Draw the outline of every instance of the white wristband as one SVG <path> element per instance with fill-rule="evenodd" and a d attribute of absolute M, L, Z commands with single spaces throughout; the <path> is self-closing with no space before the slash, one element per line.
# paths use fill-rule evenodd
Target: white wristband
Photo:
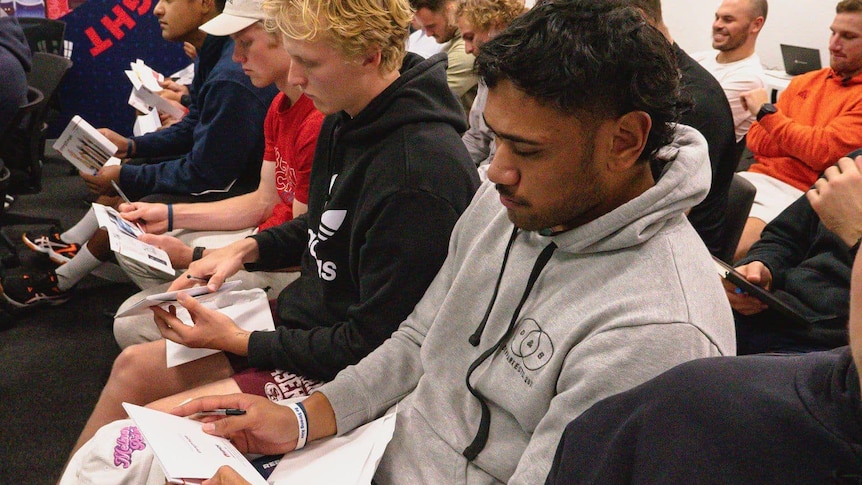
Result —
<path fill-rule="evenodd" d="M 304 406 L 300 403 L 291 403 L 287 406 L 295 413 L 298 423 L 298 437 L 295 449 L 296 450 L 303 448 L 306 444 L 308 436 L 308 422 L 306 412 Z"/>

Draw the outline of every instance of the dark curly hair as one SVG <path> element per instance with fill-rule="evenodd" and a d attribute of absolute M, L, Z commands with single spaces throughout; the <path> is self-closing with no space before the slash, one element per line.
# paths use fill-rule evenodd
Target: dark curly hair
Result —
<path fill-rule="evenodd" d="M 671 141 L 674 123 L 678 120 L 680 111 L 686 104 L 680 98 L 679 72 L 671 45 L 663 35 L 646 21 L 639 10 L 611 1 L 579 0 L 546 0 L 518 18 L 502 33 L 483 45 L 476 60 L 478 72 L 490 89 L 505 78 L 533 98 L 564 113 L 587 119 L 605 119 L 619 116 L 632 111 L 644 111 L 651 117 L 652 125 L 641 159 L 652 161 L 657 150 Z"/>

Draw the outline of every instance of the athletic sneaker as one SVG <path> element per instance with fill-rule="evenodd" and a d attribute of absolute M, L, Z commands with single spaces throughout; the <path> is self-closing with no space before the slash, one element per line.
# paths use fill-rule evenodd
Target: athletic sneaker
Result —
<path fill-rule="evenodd" d="M 22 308 L 43 305 L 58 305 L 70 300 L 70 292 L 61 291 L 58 287 L 58 278 L 54 271 L 46 272 L 4 276 L 0 282 L 0 290 L 7 302 L 18 308 Z"/>
<path fill-rule="evenodd" d="M 51 261 L 58 265 L 62 265 L 69 261 L 76 255 L 80 248 L 77 244 L 62 241 L 59 233 L 53 231 L 48 234 L 22 233 L 22 241 L 31 249 L 48 255 Z"/>

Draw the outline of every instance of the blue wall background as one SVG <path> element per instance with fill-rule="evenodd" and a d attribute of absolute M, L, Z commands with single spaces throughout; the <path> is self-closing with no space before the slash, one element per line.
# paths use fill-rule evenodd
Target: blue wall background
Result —
<path fill-rule="evenodd" d="M 186 66 L 191 62 L 183 52 L 181 43 L 164 41 L 157 20 L 152 12 L 157 0 L 89 0 L 60 19 L 67 23 L 65 39 L 74 43 L 72 55 L 73 66 L 67 74 L 60 88 L 62 112 L 59 120 L 52 125 L 49 135 L 56 138 L 74 114 L 79 115 L 96 127 L 106 127 L 125 135 L 131 135 L 135 111 L 127 102 L 132 86 L 124 72 L 137 57 L 164 75 L 168 75 Z"/>

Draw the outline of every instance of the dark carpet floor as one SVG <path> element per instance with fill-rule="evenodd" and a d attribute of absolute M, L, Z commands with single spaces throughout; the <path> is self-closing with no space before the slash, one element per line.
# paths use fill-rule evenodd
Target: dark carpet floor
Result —
<path fill-rule="evenodd" d="M 76 287 L 73 299 L 66 304 L 0 314 L 0 485 L 56 483 L 70 450 L 92 409 L 110 371 L 111 364 L 119 351 L 111 332 L 112 314 L 121 302 L 137 290 L 131 283 L 113 283 L 89 276 Z M 87 191 L 80 177 L 70 174 L 70 166 L 64 161 L 48 161 L 45 166 L 42 191 L 38 194 L 18 196 L 8 214 L 57 218 L 65 229 L 69 227 L 87 212 Z M 48 229 L 47 225 L 9 225 L 5 218 L 1 229 L 18 247 L 21 263 L 17 268 L 2 268 L 3 274 L 35 268 L 50 268 L 51 264 L 44 255 L 33 253 L 20 243 L 20 233 L 25 230 Z"/>

